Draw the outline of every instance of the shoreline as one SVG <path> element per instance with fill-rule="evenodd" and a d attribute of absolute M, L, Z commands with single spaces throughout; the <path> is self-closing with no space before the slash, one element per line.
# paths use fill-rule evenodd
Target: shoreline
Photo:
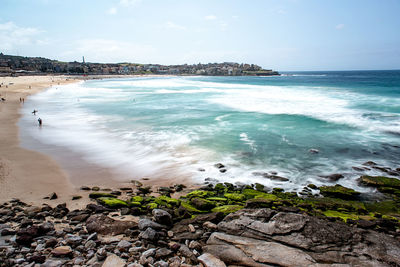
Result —
<path fill-rule="evenodd" d="M 0 77 L 0 93 L 6 100 L 0 103 L 0 122 L 2 126 L 0 133 L 0 202 L 8 201 L 14 197 L 33 205 L 68 203 L 69 208 L 81 208 L 89 203 L 86 192 L 79 190 L 83 186 L 98 186 L 104 188 L 117 188 L 131 185 L 130 180 L 139 180 L 149 186 L 169 186 L 179 182 L 179 179 L 157 179 L 143 180 L 139 177 L 132 177 L 128 175 L 121 177 L 119 173 L 105 167 L 85 161 L 80 154 L 64 148 L 43 144 L 34 144 L 35 140 L 26 140 L 27 136 L 23 137 L 29 146 L 23 145 L 21 137 L 25 135 L 19 128 L 18 123 L 21 116 L 21 108 L 23 104 L 19 99 L 23 98 L 29 102 L 29 96 L 47 89 L 54 85 L 64 85 L 85 80 L 115 78 L 132 78 L 125 75 L 121 76 L 108 75 L 100 76 L 34 76 Z M 54 192 L 57 194 L 58 198 L 54 200 L 43 199 Z M 78 195 L 83 197 L 79 200 L 72 201 L 72 197 Z M 190 187 L 195 185 L 190 183 L 188 178 L 183 182 Z M 48 154 L 46 150 L 53 150 Z"/>

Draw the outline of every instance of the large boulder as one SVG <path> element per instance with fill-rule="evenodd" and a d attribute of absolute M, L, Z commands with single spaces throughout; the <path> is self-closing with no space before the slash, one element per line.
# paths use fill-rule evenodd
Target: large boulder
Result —
<path fill-rule="evenodd" d="M 249 266 L 311 266 L 324 263 L 335 264 L 348 264 L 352 266 L 400 266 L 400 241 L 382 233 L 351 227 L 343 223 L 336 223 L 302 214 L 287 212 L 278 212 L 268 209 L 244 209 L 229 215 L 218 224 L 218 232 L 213 233 L 208 240 L 206 246 L 203 251 L 212 254 L 226 263 L 231 264 Z"/>
<path fill-rule="evenodd" d="M 124 233 L 127 229 L 134 228 L 138 227 L 138 223 L 134 221 L 121 221 L 115 220 L 105 215 L 101 214 L 97 215 L 93 215 L 87 219 L 86 224 L 86 228 L 89 233 L 93 233 L 96 232 L 100 234 L 106 235 L 109 234 L 116 235 Z"/>

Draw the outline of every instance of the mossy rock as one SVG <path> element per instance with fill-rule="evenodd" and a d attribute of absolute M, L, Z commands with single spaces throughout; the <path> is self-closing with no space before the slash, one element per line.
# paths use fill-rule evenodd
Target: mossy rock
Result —
<path fill-rule="evenodd" d="M 253 198 L 255 199 L 250 199 L 246 201 L 246 203 L 245 207 L 248 208 L 252 209 L 263 208 L 270 208 L 274 205 L 274 201 L 269 199 L 259 198 Z"/>
<path fill-rule="evenodd" d="M 261 194 L 254 197 L 256 199 L 261 199 L 259 198 L 263 199 L 268 200 L 274 201 L 272 200 L 277 200 L 279 199 L 276 195 L 267 193 L 263 193 L 265 194 Z"/>
<path fill-rule="evenodd" d="M 262 198 L 274 200 L 278 199 L 279 198 L 275 195 L 263 192 L 258 191 L 253 189 L 244 189 L 242 192 L 242 193 L 246 198 L 247 199 L 258 198 Z"/>
<path fill-rule="evenodd" d="M 224 184 L 226 187 L 228 192 L 234 191 L 235 190 L 235 186 L 231 183 L 227 182 L 224 182 Z"/>
<path fill-rule="evenodd" d="M 265 186 L 259 183 L 255 183 L 255 187 L 257 191 L 259 191 L 263 192 L 265 188 Z"/>
<path fill-rule="evenodd" d="M 115 208 L 128 207 L 129 205 L 128 203 L 124 201 L 117 198 L 111 197 L 101 197 L 96 199 L 99 203 L 109 208 Z"/>
<path fill-rule="evenodd" d="M 139 207 L 143 204 L 140 202 L 131 201 L 129 204 L 130 206 L 135 207 Z"/>
<path fill-rule="evenodd" d="M 395 178 L 391 178 L 382 176 L 371 176 L 363 175 L 365 176 L 361 176 L 360 179 L 361 184 L 368 185 L 366 186 L 381 187 L 390 187 L 400 189 L 400 180 Z"/>
<path fill-rule="evenodd" d="M 313 189 L 318 189 L 318 187 L 316 185 L 312 184 L 308 184 L 307 187 Z"/>
<path fill-rule="evenodd" d="M 204 198 L 215 196 L 215 193 L 211 191 L 197 190 L 195 190 L 191 192 L 186 195 L 187 196 L 185 197 L 190 199 L 195 197 Z"/>
<path fill-rule="evenodd" d="M 211 197 L 209 198 L 206 199 L 212 201 L 216 202 L 220 202 L 225 203 L 229 200 L 227 198 L 219 197 Z"/>
<path fill-rule="evenodd" d="M 188 202 L 184 201 L 181 201 L 181 207 L 185 209 L 189 214 L 201 213 L 208 212 L 206 211 L 202 211 L 198 209 L 193 206 Z"/>
<path fill-rule="evenodd" d="M 217 183 L 214 187 L 214 190 L 218 192 L 219 193 L 227 192 L 227 189 L 225 185 L 221 183 Z"/>
<path fill-rule="evenodd" d="M 223 206 L 216 207 L 211 210 L 213 212 L 220 212 L 224 214 L 225 215 L 235 212 L 245 207 L 238 205 L 225 205 Z"/>
<path fill-rule="evenodd" d="M 141 196 L 133 196 L 130 201 L 133 202 L 137 202 L 142 203 L 144 200 L 145 199 Z"/>
<path fill-rule="evenodd" d="M 398 196 L 400 196 L 400 190 L 395 188 L 389 187 L 379 187 L 378 189 L 381 193 L 392 194 Z"/>
<path fill-rule="evenodd" d="M 306 203 L 311 204 L 314 209 L 319 209 L 323 211 L 326 210 L 331 210 L 344 209 L 348 211 L 351 211 L 366 210 L 366 207 L 363 202 L 357 201 L 339 199 L 333 198 L 326 197 L 322 198 L 310 198 L 304 199 L 304 203 Z"/>
<path fill-rule="evenodd" d="M 200 198 L 195 197 L 190 200 L 190 203 L 197 209 L 204 211 L 208 211 L 215 207 L 216 205 L 216 203 L 212 201 L 206 199 Z"/>
<path fill-rule="evenodd" d="M 333 217 L 342 219 L 345 222 L 347 222 L 348 219 L 354 220 L 358 220 L 361 218 L 357 215 L 352 213 L 348 213 L 332 210 L 328 210 L 323 212 L 323 214 L 327 217 Z"/>
<path fill-rule="evenodd" d="M 107 193 L 99 192 L 93 192 L 89 194 L 89 198 L 95 199 L 103 197 L 114 198 L 115 198 L 115 196 L 111 194 Z"/>
<path fill-rule="evenodd" d="M 388 215 L 400 215 L 400 204 L 394 201 L 390 200 L 386 201 L 377 202 L 369 203 L 365 203 L 365 205 L 368 211 L 373 212 L 377 212 L 381 214 Z"/>
<path fill-rule="evenodd" d="M 224 197 L 230 200 L 238 202 L 242 202 L 246 200 L 246 196 L 242 194 L 236 193 L 226 193 L 225 192 Z"/>
<path fill-rule="evenodd" d="M 360 194 L 360 192 L 358 192 L 350 188 L 345 187 L 338 184 L 334 185 L 336 186 L 322 186 L 319 188 L 320 192 L 323 196 L 336 198 L 345 199 L 353 199 L 357 198 Z"/>
<path fill-rule="evenodd" d="M 152 210 L 158 208 L 158 207 L 157 203 L 148 203 L 146 206 L 146 207 L 148 210 Z"/>
<path fill-rule="evenodd" d="M 155 198 L 154 202 L 161 206 L 164 206 L 170 208 L 175 207 L 179 207 L 180 204 L 180 200 L 175 199 L 167 196 L 162 196 Z"/>

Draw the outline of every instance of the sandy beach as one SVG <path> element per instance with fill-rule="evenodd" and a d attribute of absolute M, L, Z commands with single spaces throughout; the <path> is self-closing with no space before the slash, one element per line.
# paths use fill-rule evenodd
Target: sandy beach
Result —
<path fill-rule="evenodd" d="M 0 91 L 1 97 L 7 100 L 0 102 L 0 122 L 1 126 L 0 135 L 0 201 L 3 202 L 13 198 L 17 198 L 32 203 L 44 203 L 47 201 L 43 198 L 54 192 L 58 193 L 58 199 L 52 201 L 52 203 L 60 203 L 69 200 L 74 190 L 65 173 L 53 159 L 37 152 L 24 149 L 20 147 L 19 132 L 17 125 L 20 114 L 19 110 L 23 103 L 19 98 L 23 98 L 25 102 L 29 100 L 29 96 L 56 84 L 64 84 L 76 82 L 76 80 L 60 76 L 23 76 L 21 77 L 1 77 L 0 82 L 1 86 Z"/>
<path fill-rule="evenodd" d="M 0 104 L 0 122 L 2 126 L 0 132 L 0 202 L 4 202 L 14 198 L 18 198 L 27 203 L 38 205 L 45 203 L 53 205 L 66 202 L 70 208 L 81 208 L 90 201 L 87 196 L 87 192 L 80 190 L 80 187 L 84 185 L 114 188 L 129 185 L 129 180 L 123 181 L 114 176 L 109 170 L 88 164 L 77 158 L 78 155 L 72 154 L 68 151 L 60 151 L 61 156 L 66 164 L 62 164 L 54 158 L 35 151 L 22 148 L 20 144 L 20 136 L 17 124 L 21 115 L 20 108 L 29 100 L 29 96 L 52 86 L 72 83 L 80 81 L 79 77 L 73 78 L 66 76 L 22 76 L 18 77 L 0 77 L 0 97 L 5 98 Z M 158 179 L 157 180 L 141 181 L 149 185 L 168 186 L 180 182 L 188 183 L 187 178 L 185 181 Z M 55 191 L 58 197 L 54 200 L 43 199 Z M 83 199 L 76 201 L 71 201 L 73 195 L 80 195 Z M 109 77 L 93 76 L 88 78 L 100 79 Z M 132 179 L 139 179 L 142 177 L 132 177 Z M 24 99 L 22 103 L 19 98 Z"/>

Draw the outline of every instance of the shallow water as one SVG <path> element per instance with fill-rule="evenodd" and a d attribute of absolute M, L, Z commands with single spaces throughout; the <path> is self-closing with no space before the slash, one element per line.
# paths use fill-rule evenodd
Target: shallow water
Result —
<path fill-rule="evenodd" d="M 351 168 L 369 160 L 394 168 L 399 167 L 400 145 L 400 71 L 348 72 L 315 72 L 287 73 L 279 77 L 142 77 L 123 79 L 94 80 L 81 83 L 55 87 L 31 97 L 24 107 L 20 125 L 27 135 L 44 144 L 65 147 L 79 154 L 88 162 L 105 166 L 136 177 L 186 176 L 200 182 L 209 177 L 223 181 L 251 183 L 258 182 L 272 187 L 277 186 L 289 189 L 296 189 L 311 182 L 318 185 L 328 182 L 318 176 L 342 172 L 346 177 L 338 182 L 365 192 L 354 181 L 360 174 Z M 273 172 L 288 178 L 288 182 L 273 181 L 253 174 L 253 172 Z M 227 166 L 227 173 L 221 173 L 213 165 L 218 162 Z M 43 118 L 43 128 L 37 129 L 37 117 Z M 34 109 L 40 110 L 36 117 L 29 113 Z M 319 153 L 310 153 L 309 149 L 317 149 Z M 370 174 L 380 174 L 371 170 Z"/>

